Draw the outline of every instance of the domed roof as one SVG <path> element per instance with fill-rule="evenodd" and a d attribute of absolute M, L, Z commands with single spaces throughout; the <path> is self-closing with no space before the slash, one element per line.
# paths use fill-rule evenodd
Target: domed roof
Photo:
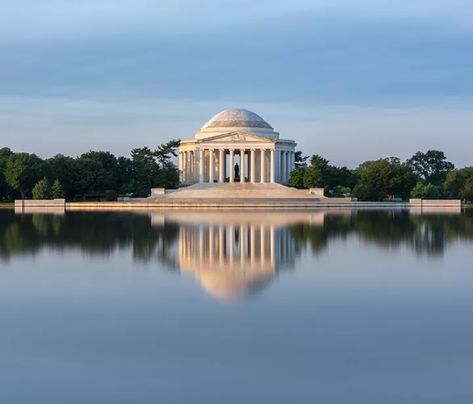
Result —
<path fill-rule="evenodd" d="M 262 118 L 253 112 L 243 109 L 228 109 L 219 113 L 212 118 L 203 126 L 201 130 L 214 128 L 244 127 L 274 129 Z"/>

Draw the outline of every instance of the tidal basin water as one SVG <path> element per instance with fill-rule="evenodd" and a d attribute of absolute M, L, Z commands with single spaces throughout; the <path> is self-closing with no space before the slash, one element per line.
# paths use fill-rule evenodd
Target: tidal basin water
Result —
<path fill-rule="evenodd" d="M 0 210 L 0 403 L 309 403 L 473 403 L 473 211 L 343 210 L 286 212 L 250 211 L 88 212 L 18 214 Z"/>

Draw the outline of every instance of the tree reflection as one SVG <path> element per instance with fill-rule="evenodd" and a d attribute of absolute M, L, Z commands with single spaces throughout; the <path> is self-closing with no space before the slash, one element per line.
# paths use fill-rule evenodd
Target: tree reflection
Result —
<path fill-rule="evenodd" d="M 61 250 L 76 248 L 86 255 L 109 255 L 117 249 L 133 247 L 133 255 L 136 260 L 148 261 L 154 258 L 173 263 L 169 256 L 170 248 L 176 240 L 178 228 L 176 224 L 170 223 L 160 226 L 152 226 L 149 216 L 130 213 L 118 213 L 107 212 L 99 213 L 77 212 L 69 213 L 63 216 L 48 214 L 15 215 L 11 212 L 0 212 L 0 258 L 6 259 L 15 254 L 35 254 L 45 247 Z"/>
<path fill-rule="evenodd" d="M 302 223 L 291 226 L 291 234 L 301 247 L 309 246 L 314 253 L 320 252 L 327 247 L 329 241 L 336 239 L 344 239 L 350 236 L 355 236 L 367 242 L 381 248 L 398 248 L 404 245 L 420 254 L 434 255 L 442 255 L 447 245 L 452 242 L 460 239 L 467 240 L 473 240 L 473 212 L 469 211 L 462 214 L 415 214 L 407 210 L 395 211 L 391 210 L 383 211 L 353 211 L 350 215 L 344 216 L 326 214 L 323 224 L 315 225 Z"/>
<path fill-rule="evenodd" d="M 9 211 L 0 211 L 0 258 L 7 259 L 13 255 L 35 254 L 45 247 L 61 250 L 76 248 L 87 255 L 109 255 L 118 249 L 131 248 L 134 259 L 141 262 L 156 261 L 164 262 L 171 268 L 178 268 L 178 258 L 176 254 L 180 231 L 187 226 L 194 224 L 185 213 L 160 216 L 162 220 L 156 224 L 148 213 L 82 212 L 69 212 L 65 215 L 37 214 L 16 215 Z M 380 248 L 398 248 L 405 246 L 418 253 L 435 256 L 443 254 L 448 244 L 458 240 L 473 240 L 473 211 L 467 211 L 461 214 L 417 214 L 407 210 L 393 210 L 361 211 L 330 211 L 317 213 L 318 220 L 314 220 L 314 214 L 309 213 L 277 214 L 275 222 L 284 218 L 284 222 L 276 223 L 279 237 L 289 237 L 296 257 L 305 247 L 316 253 L 327 248 L 331 241 L 355 237 Z M 262 224 L 259 214 L 255 213 L 244 216 L 253 225 Z M 232 240 L 239 240 L 242 229 L 232 221 L 233 231 Z M 229 226 L 222 215 L 219 225 Z M 265 227 L 271 221 L 266 217 Z M 236 219 L 231 214 L 227 219 Z M 275 251 L 281 248 L 275 244 Z"/>

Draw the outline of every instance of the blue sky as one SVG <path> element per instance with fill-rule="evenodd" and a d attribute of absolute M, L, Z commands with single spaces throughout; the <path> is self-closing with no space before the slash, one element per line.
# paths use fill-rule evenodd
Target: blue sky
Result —
<path fill-rule="evenodd" d="M 171 138 L 188 138 L 215 113 L 230 107 L 248 108 L 261 115 L 285 137 L 295 139 L 306 154 L 320 153 L 335 163 L 352 166 L 367 159 L 395 155 L 405 159 L 418 150 L 441 148 L 457 166 L 472 165 L 473 105 L 473 2 L 465 0 L 406 0 L 398 2 L 383 0 L 280 1 L 102 0 L 18 0 L 1 5 L 0 21 L 0 145 L 48 156 L 61 152 L 76 155 L 91 149 L 103 149 L 126 155 L 131 148 L 146 145 L 152 147 Z"/>

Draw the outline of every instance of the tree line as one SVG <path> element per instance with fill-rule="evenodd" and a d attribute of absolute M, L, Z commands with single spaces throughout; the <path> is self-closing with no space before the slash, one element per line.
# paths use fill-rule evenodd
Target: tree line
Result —
<path fill-rule="evenodd" d="M 44 160 L 34 154 L 16 153 L 8 148 L 0 148 L 0 201 L 21 198 L 47 199 L 64 197 L 69 200 L 92 199 L 114 200 L 120 195 L 134 197 L 146 197 L 153 187 L 175 188 L 179 186 L 179 172 L 172 158 L 177 156 L 178 140 L 172 140 L 159 146 L 154 150 L 147 147 L 132 149 L 130 157 L 116 157 L 107 151 L 90 151 L 75 158 L 60 154 Z M 473 201 L 473 167 L 457 169 L 445 156 L 443 152 L 435 150 L 417 153 L 403 163 L 399 158 L 393 157 L 364 162 L 354 169 L 332 165 L 328 160 L 318 155 L 314 155 L 310 158 L 297 151 L 295 168 L 290 174 L 290 185 L 299 188 L 324 188 L 327 196 L 354 196 L 363 201 L 377 201 L 415 198 L 432 199 L 461 199 L 467 201 Z"/>
<path fill-rule="evenodd" d="M 324 188 L 327 196 L 354 196 L 363 201 L 377 201 L 415 198 L 432 199 L 460 199 L 471 202 L 473 198 L 473 167 L 468 167 L 457 169 L 445 156 L 444 152 L 436 150 L 430 150 L 426 152 L 417 152 L 409 159 L 403 162 L 399 158 L 393 157 L 364 162 L 355 169 L 350 170 L 346 167 L 338 167 L 330 164 L 329 160 L 315 154 L 311 158 L 303 156 L 301 152 L 296 153 L 296 168 L 291 172 L 290 185 L 299 188 Z"/>
<path fill-rule="evenodd" d="M 34 154 L 24 153 L 16 153 L 8 148 L 0 148 L 0 200 L 11 200 L 21 198 L 28 198 L 43 199 L 64 197 L 69 200 L 82 199 L 115 199 L 119 195 L 125 195 L 133 197 L 144 197 L 149 195 L 150 188 L 157 187 L 174 188 L 178 186 L 179 180 L 179 172 L 172 159 L 177 156 L 177 149 L 179 145 L 179 140 L 172 140 L 159 146 L 154 150 L 147 147 L 138 148 L 131 150 L 131 157 L 116 157 L 108 151 L 90 151 L 75 158 L 59 154 L 51 158 L 43 159 Z"/>

